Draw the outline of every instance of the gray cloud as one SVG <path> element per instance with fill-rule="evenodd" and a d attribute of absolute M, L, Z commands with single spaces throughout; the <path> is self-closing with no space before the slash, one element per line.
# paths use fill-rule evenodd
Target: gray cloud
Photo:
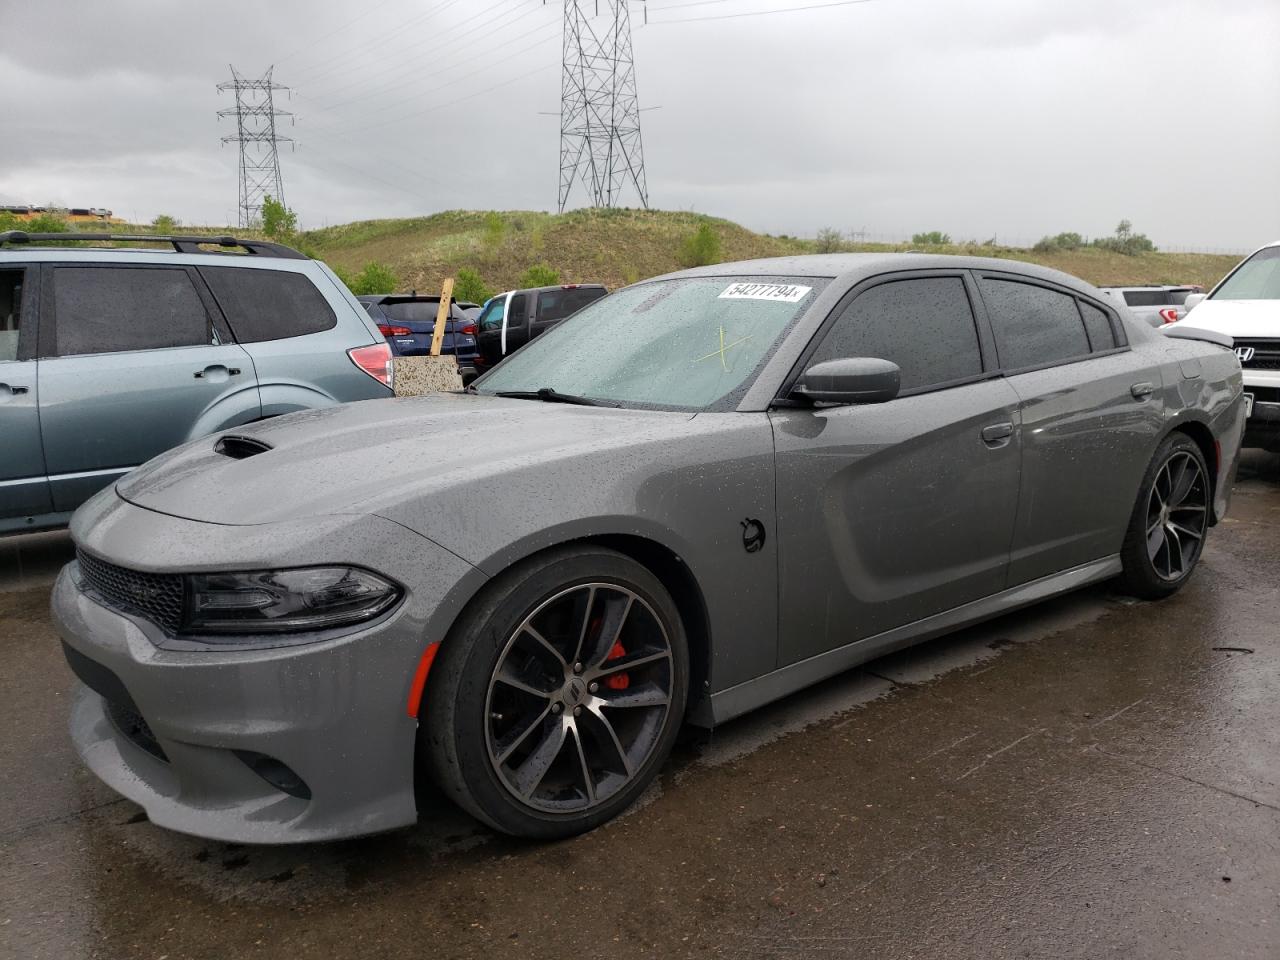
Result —
<path fill-rule="evenodd" d="M 1280 236 L 1280 59 L 1280 6 L 1269 0 L 1072 0 L 1071 4 L 1022 0 L 891 0 L 790 14 L 683 23 L 660 21 L 801 5 L 803 0 L 728 0 L 681 9 L 688 0 L 654 0 L 648 26 L 635 30 L 638 77 L 644 120 L 651 203 L 730 217 L 756 229 L 810 234 L 823 225 L 884 235 L 938 228 L 958 237 L 1024 239 L 1068 229 L 1097 235 L 1125 216 L 1162 245 L 1242 249 Z M 165 211 L 190 222 L 224 222 L 235 216 L 235 149 L 218 143 L 230 126 L 215 115 L 232 100 L 215 89 L 232 64 L 254 76 L 270 65 L 297 94 L 282 105 L 297 114 L 297 150 L 282 155 L 287 199 L 307 225 L 460 207 L 549 208 L 556 202 L 558 149 L 556 111 L 559 101 L 559 6 L 530 0 L 385 0 L 363 4 L 308 0 L 210 5 L 138 0 L 44 2 L 0 1 L 0 89 L 5 92 L 0 198 L 104 206 L 143 221 Z"/>

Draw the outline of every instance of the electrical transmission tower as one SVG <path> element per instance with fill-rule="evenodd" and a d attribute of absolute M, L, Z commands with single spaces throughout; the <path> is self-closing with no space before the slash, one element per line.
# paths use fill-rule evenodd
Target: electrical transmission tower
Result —
<path fill-rule="evenodd" d="M 291 138 L 278 135 L 276 119 L 280 117 L 292 117 L 291 113 L 275 109 L 273 99 L 275 91 L 289 89 L 272 81 L 272 68 L 257 80 L 246 79 L 231 66 L 232 80 L 217 84 L 218 91 L 233 90 L 236 98 L 236 107 L 218 111 L 218 117 L 236 117 L 237 134 L 222 137 L 222 144 L 239 143 L 239 227 L 250 228 L 260 224 L 263 197 L 268 194 L 282 204 L 284 200 L 277 145 L 282 142 L 292 142 Z"/>
<path fill-rule="evenodd" d="M 595 29 L 583 8 L 593 0 L 564 0 L 563 62 L 560 146 L 559 210 L 563 213 L 575 182 L 580 180 L 589 192 L 593 207 L 613 207 L 628 184 L 633 185 L 645 209 L 648 204 L 628 0 L 607 0 L 611 12 Z M 599 0 L 594 0 L 597 13 Z"/>

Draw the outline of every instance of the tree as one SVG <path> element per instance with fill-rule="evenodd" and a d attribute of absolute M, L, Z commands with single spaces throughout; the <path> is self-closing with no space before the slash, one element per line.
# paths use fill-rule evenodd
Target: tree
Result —
<path fill-rule="evenodd" d="M 947 245 L 952 242 L 951 237 L 947 234 L 937 230 L 923 233 L 917 233 L 913 235 L 911 242 L 917 245 Z"/>
<path fill-rule="evenodd" d="M 555 285 L 560 283 L 560 272 L 545 263 L 539 263 L 528 268 L 519 278 L 518 285 L 523 288 L 530 288 Z"/>
<path fill-rule="evenodd" d="M 1143 234 L 1133 233 L 1131 221 L 1124 219 L 1117 225 L 1114 236 L 1095 239 L 1093 245 L 1108 250 L 1130 256 L 1145 252 L 1150 252 L 1156 249 L 1152 241 Z"/>
<path fill-rule="evenodd" d="M 281 202 L 267 194 L 263 199 L 262 210 L 262 228 L 265 235 L 274 240 L 287 241 L 293 238 L 297 229 L 297 216 L 295 212 L 288 208 Z"/>
<path fill-rule="evenodd" d="M 176 218 L 166 214 L 159 214 L 153 221 L 152 226 L 154 231 L 159 234 L 172 234 L 181 222 Z"/>
<path fill-rule="evenodd" d="M 478 303 L 483 303 L 493 296 L 494 292 L 484 281 L 477 272 L 468 268 L 462 268 L 457 271 L 454 289 L 454 296 L 458 301 Z"/>
<path fill-rule="evenodd" d="M 702 222 L 695 232 L 685 238 L 680 247 L 678 259 L 683 267 L 693 267 L 714 264 L 721 260 L 721 246 L 720 239 L 709 222 Z"/>

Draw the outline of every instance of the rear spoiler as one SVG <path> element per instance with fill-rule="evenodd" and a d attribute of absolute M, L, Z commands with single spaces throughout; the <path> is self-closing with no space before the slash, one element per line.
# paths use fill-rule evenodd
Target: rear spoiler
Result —
<path fill-rule="evenodd" d="M 1190 325 L 1187 321 L 1183 321 L 1164 325 L 1158 328 L 1163 335 L 1174 338 L 1199 340 L 1211 343 L 1231 349 L 1235 346 L 1233 337 L 1228 334 L 1218 331 Z"/>

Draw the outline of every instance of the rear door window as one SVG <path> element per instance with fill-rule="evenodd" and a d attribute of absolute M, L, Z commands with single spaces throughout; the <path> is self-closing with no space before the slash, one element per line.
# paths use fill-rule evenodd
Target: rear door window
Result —
<path fill-rule="evenodd" d="M 200 274 L 209 285 L 237 340 L 243 344 L 283 339 L 323 332 L 336 326 L 337 320 L 332 308 L 310 280 L 303 274 L 277 270 L 228 267 L 200 267 Z"/>
<path fill-rule="evenodd" d="M 974 316 L 962 277 L 931 277 L 887 282 L 863 291 L 853 300 L 828 331 L 810 363 L 843 358 L 881 358 L 900 366 L 902 392 L 921 390 L 975 377 L 983 372 L 980 346 Z"/>
<path fill-rule="evenodd" d="M 53 356 L 66 356 L 212 344 L 213 340 L 210 319 L 188 270 L 178 267 L 104 267 L 57 266 L 52 271 L 54 334 Z"/>
<path fill-rule="evenodd" d="M 576 288 L 545 291 L 539 294 L 535 318 L 540 322 L 558 321 L 566 318 L 592 302 L 606 295 L 606 291 L 599 288 Z"/>
<path fill-rule="evenodd" d="M 23 291 L 24 270 L 0 270 L 0 363 L 16 360 L 18 355 L 18 343 L 21 321 L 21 307 Z"/>
<path fill-rule="evenodd" d="M 1001 366 L 1006 369 L 1046 366 L 1086 356 L 1090 353 L 1090 345 L 1083 321 L 1073 296 L 1033 284 L 983 276 L 978 282 L 989 314 Z"/>

